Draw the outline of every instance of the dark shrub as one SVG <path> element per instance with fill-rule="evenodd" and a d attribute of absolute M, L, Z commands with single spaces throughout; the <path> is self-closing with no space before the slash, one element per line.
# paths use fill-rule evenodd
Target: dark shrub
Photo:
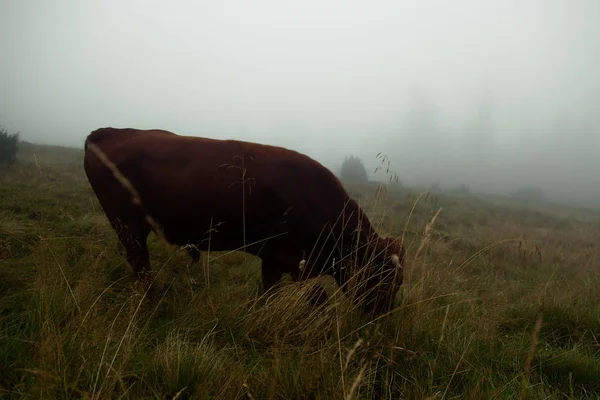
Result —
<path fill-rule="evenodd" d="M 359 158 L 351 155 L 350 158 L 346 157 L 342 164 L 341 171 L 341 180 L 346 182 L 363 183 L 368 182 L 368 175 L 363 163 Z"/>
<path fill-rule="evenodd" d="M 6 130 L 0 127 L 0 164 L 13 164 L 17 162 L 17 154 L 19 147 L 19 132 L 11 134 Z"/>

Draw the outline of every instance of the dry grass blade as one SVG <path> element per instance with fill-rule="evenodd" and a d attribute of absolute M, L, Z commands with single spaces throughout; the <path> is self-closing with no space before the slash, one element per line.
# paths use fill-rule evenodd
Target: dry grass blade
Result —
<path fill-rule="evenodd" d="M 142 200 L 139 194 L 128 179 L 122 174 L 114 163 L 93 143 L 89 142 L 87 146 L 100 160 L 106 167 L 110 169 L 114 176 L 129 193 L 130 193 L 132 202 L 143 210 L 145 219 L 153 229 L 155 232 L 164 242 L 169 243 L 162 229 L 152 216 L 149 215 L 144 208 Z"/>
<path fill-rule="evenodd" d="M 92 395 L 91 398 L 94 399 L 96 398 L 96 391 L 100 376 L 100 375 L 108 347 L 111 337 L 112 331 L 115 325 L 120 314 L 124 308 L 128 303 L 124 301 L 112 322 L 110 327 L 109 332 L 106 338 L 104 347 L 99 363 L 92 391 Z M 129 300 L 133 297 L 131 296 L 128 300 Z"/>
<path fill-rule="evenodd" d="M 415 254 L 414 259 L 416 260 L 418 257 L 420 253 L 427 243 L 429 243 L 431 239 L 431 232 L 438 216 L 442 209 L 441 206 L 426 226 L 424 232 L 424 236 Z"/>
<path fill-rule="evenodd" d="M 187 386 L 184 387 L 178 392 L 176 394 L 173 398 L 172 400 L 177 400 L 183 393 L 187 388 Z"/>
<path fill-rule="evenodd" d="M 71 286 L 63 269 L 61 263 L 57 260 L 56 256 L 52 250 L 49 246 L 46 246 L 52 255 L 56 264 L 57 265 L 66 284 L 68 288 L 70 294 L 78 310 L 79 311 L 80 311 L 80 307 Z"/>
<path fill-rule="evenodd" d="M 542 314 L 538 314 L 532 333 L 532 339 L 531 346 L 526 359 L 524 367 L 523 380 L 523 387 L 522 392 L 520 398 L 524 398 L 527 389 L 527 385 L 529 381 L 529 377 L 531 372 L 531 366 L 533 359 L 538 343 L 539 337 L 539 333 L 541 329 L 542 323 Z"/>
<path fill-rule="evenodd" d="M 454 370 L 452 374 L 449 379 L 444 392 L 442 396 L 442 400 L 446 397 L 447 393 L 454 378 L 455 377 L 459 367 L 462 363 L 467 352 L 474 337 L 474 334 L 470 336 L 469 341 L 462 354 L 457 364 L 456 365 Z"/>
<path fill-rule="evenodd" d="M 358 387 L 364 376 L 364 373 L 366 369 L 367 365 L 363 364 L 356 378 L 355 378 L 349 391 L 345 397 L 346 400 L 352 400 Z"/>
<path fill-rule="evenodd" d="M 362 338 L 359 338 L 358 340 L 353 347 L 353 348 L 349 350 L 347 355 L 345 364 L 343 368 L 343 372 L 344 371 L 348 368 L 350 361 L 352 357 L 356 351 L 363 343 L 364 342 Z"/>

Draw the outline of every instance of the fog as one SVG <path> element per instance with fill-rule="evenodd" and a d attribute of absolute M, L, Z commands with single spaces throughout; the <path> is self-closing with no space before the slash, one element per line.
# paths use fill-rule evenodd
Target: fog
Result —
<path fill-rule="evenodd" d="M 438 184 L 447 189 L 464 183 L 474 191 L 507 193 L 523 185 L 540 186 L 550 198 L 590 205 L 600 204 L 600 77 L 600 0 L 506 0 L 352 1 L 346 0 L 262 1 L 62 1 L 5 0 L 0 3 L 0 124 L 10 131 L 20 131 L 22 140 L 81 147 L 88 132 L 101 126 L 160 128 L 187 135 L 240 139 L 285 146 L 306 153 L 336 172 L 347 154 L 359 155 L 371 174 L 378 164 L 376 154 L 383 151 L 391 159 L 391 167 L 405 184 Z M 388 179 L 379 173 L 372 179 Z"/>

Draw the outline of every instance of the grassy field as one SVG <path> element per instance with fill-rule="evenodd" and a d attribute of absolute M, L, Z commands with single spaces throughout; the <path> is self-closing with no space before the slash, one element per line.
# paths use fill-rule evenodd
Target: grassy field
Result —
<path fill-rule="evenodd" d="M 165 295 L 153 304 L 144 299 L 144 289 L 134 280 L 117 241 L 88 184 L 82 166 L 81 150 L 24 146 L 20 166 L 0 166 L 0 395 L 4 398 L 111 398 L 334 399 L 383 398 L 387 399 L 600 398 L 600 214 L 554 206 L 521 204 L 504 199 L 421 194 L 415 190 L 390 190 L 386 199 L 375 199 L 375 186 L 349 187 L 384 234 L 405 231 L 409 263 L 404 284 L 396 299 L 397 309 L 388 316 L 374 322 L 349 307 L 343 296 L 334 296 L 322 309 L 312 310 L 305 298 L 310 286 L 287 283 L 276 297 L 259 298 L 260 260 L 239 252 L 204 255 L 200 263 L 192 266 L 185 250 L 166 245 L 151 234 L 151 260 Z M 326 278 L 321 282 L 336 290 Z"/>

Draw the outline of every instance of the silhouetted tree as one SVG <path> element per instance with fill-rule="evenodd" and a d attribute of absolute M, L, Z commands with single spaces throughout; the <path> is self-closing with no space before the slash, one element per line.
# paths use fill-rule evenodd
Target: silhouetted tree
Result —
<path fill-rule="evenodd" d="M 363 183 L 368 181 L 368 175 L 365 167 L 361 159 L 352 155 L 350 157 L 346 157 L 342 164 L 341 171 L 341 181 Z"/>
<path fill-rule="evenodd" d="M 0 128 L 0 163 L 7 164 L 12 164 L 17 162 L 17 154 L 19 147 L 19 132 L 11 134 L 6 130 L 4 128 Z"/>

